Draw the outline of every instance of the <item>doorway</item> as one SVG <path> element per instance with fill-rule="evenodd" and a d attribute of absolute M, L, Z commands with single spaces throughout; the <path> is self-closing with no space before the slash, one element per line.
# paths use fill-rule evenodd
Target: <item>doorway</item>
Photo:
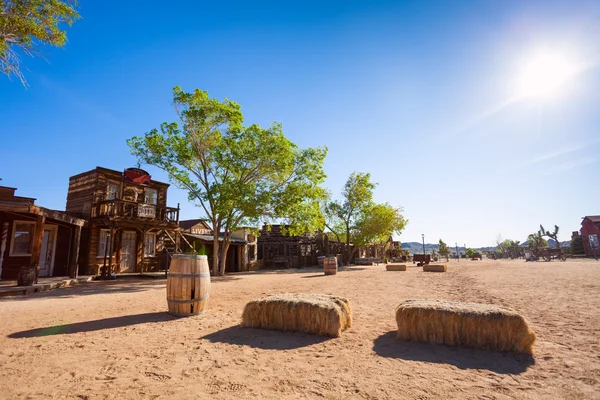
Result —
<path fill-rule="evenodd" d="M 136 231 L 123 231 L 121 241 L 121 255 L 120 272 L 134 272 L 135 268 L 136 258 L 136 243 L 137 235 Z"/>
<path fill-rule="evenodd" d="M 54 264 L 55 247 L 56 239 L 56 226 L 52 225 L 45 225 L 43 231 L 42 246 L 41 244 L 39 263 L 40 271 L 39 276 L 45 277 L 52 276 Z"/>

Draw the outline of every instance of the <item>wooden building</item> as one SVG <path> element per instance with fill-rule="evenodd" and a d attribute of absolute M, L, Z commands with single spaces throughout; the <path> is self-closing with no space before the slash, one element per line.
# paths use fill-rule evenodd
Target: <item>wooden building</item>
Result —
<path fill-rule="evenodd" d="M 256 236 L 251 234 L 251 229 L 247 228 L 241 228 L 232 233 L 230 246 L 227 253 L 226 266 L 226 272 L 238 272 L 253 270 L 257 261 L 257 255 Z M 202 219 L 194 219 L 180 221 L 181 232 L 184 240 L 181 244 L 185 251 L 200 253 L 208 256 L 210 266 L 212 272 L 213 260 L 213 256 L 212 258 L 214 237 L 212 228 Z M 223 241 L 225 235 L 219 234 L 219 240 Z"/>
<path fill-rule="evenodd" d="M 79 243 L 84 220 L 71 216 L 64 212 L 52 210 L 36 205 L 34 198 L 15 196 L 15 188 L 0 186 L 0 280 L 15 280 L 21 266 L 39 266 L 39 276 L 69 276 L 73 278 L 77 278 L 77 270 Z"/>
<path fill-rule="evenodd" d="M 83 272 L 89 274 L 99 274 L 103 265 L 109 265 L 112 273 L 153 271 L 160 268 L 160 251 L 165 247 L 174 252 L 179 250 L 179 207 L 167 207 L 167 192 L 170 184 L 154 181 L 146 171 L 136 168 L 127 168 L 123 172 L 99 167 L 92 170 L 70 177 L 66 209 L 69 214 L 77 216 L 87 221 L 82 233 L 79 268 Z"/>
<path fill-rule="evenodd" d="M 269 230 L 268 225 L 264 225 L 258 238 L 258 258 L 264 268 L 270 269 L 281 268 L 296 268 L 306 266 L 313 266 L 318 265 L 317 257 L 325 254 L 323 240 L 319 234 L 307 234 L 300 236 L 292 236 L 284 235 L 282 229 L 282 225 L 272 225 Z"/>
<path fill-rule="evenodd" d="M 587 216 L 583 218 L 580 231 L 583 238 L 583 243 L 585 254 L 588 256 L 600 256 L 600 246 L 599 242 L 600 236 L 600 215 L 596 216 Z"/>

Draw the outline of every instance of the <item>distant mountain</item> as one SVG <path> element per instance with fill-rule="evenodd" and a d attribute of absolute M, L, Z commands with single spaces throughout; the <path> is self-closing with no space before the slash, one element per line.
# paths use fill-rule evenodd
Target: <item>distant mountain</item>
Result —
<path fill-rule="evenodd" d="M 418 242 L 402 242 L 402 248 L 409 251 L 413 254 L 423 254 L 423 244 Z M 434 248 L 437 252 L 439 249 L 438 244 L 425 243 L 425 253 L 431 253 Z M 495 251 L 497 246 L 490 246 L 486 247 L 473 248 L 474 250 L 481 251 Z M 570 247 L 570 241 L 560 241 L 561 247 Z M 547 239 L 549 247 L 555 247 L 555 241 L 552 239 Z M 459 246 L 457 250 L 464 254 L 465 250 L 464 246 Z M 527 241 L 520 243 L 519 247 L 523 248 L 527 246 Z M 456 247 L 449 245 L 451 252 L 456 252 Z"/>

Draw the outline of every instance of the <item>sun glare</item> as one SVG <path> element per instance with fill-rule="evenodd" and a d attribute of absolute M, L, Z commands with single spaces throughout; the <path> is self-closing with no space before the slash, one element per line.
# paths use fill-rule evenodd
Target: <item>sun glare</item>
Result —
<path fill-rule="evenodd" d="M 564 56 L 557 54 L 545 53 L 541 53 L 536 55 L 523 65 L 518 84 L 518 92 L 520 97 L 537 98 L 547 98 L 558 94 L 564 86 L 578 71 L 576 64 Z"/>

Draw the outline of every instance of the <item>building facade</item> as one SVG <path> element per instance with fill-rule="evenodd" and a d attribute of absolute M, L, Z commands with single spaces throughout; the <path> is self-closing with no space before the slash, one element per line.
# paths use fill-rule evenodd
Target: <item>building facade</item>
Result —
<path fill-rule="evenodd" d="M 84 220 L 76 218 L 61 211 L 52 210 L 36 205 L 34 198 L 15 196 L 15 188 L 0 186 L 0 280 L 15 280 L 21 267 L 36 266 L 39 277 L 56 276 L 69 276 L 73 278 L 77 278 L 77 271 L 79 244 Z"/>
<path fill-rule="evenodd" d="M 241 228 L 232 233 L 230 245 L 227 254 L 225 272 L 241 272 L 255 269 L 257 261 L 257 244 L 256 237 L 250 228 Z M 211 271 L 213 266 L 213 246 L 214 238 L 213 231 L 206 221 L 201 219 L 193 219 L 180 221 L 180 226 L 183 239 L 181 245 L 184 251 L 207 255 Z M 223 241 L 225 235 L 219 234 L 219 241 Z"/>
<path fill-rule="evenodd" d="M 78 216 L 87 222 L 82 232 L 79 262 L 80 272 L 88 274 L 99 274 L 106 265 L 108 273 L 138 272 L 153 271 L 166 268 L 161 263 L 161 251 L 165 248 L 173 252 L 179 251 L 179 207 L 167 207 L 167 193 L 169 184 L 152 180 L 150 175 L 145 171 L 137 168 L 127 168 L 123 172 L 100 167 L 74 176 L 69 179 L 69 186 L 66 209 L 69 214 Z"/>
<path fill-rule="evenodd" d="M 583 238 L 583 243 L 585 254 L 588 256 L 600 256 L 600 245 L 599 241 L 600 237 L 600 215 L 595 216 L 587 216 L 583 218 L 580 231 Z"/>

